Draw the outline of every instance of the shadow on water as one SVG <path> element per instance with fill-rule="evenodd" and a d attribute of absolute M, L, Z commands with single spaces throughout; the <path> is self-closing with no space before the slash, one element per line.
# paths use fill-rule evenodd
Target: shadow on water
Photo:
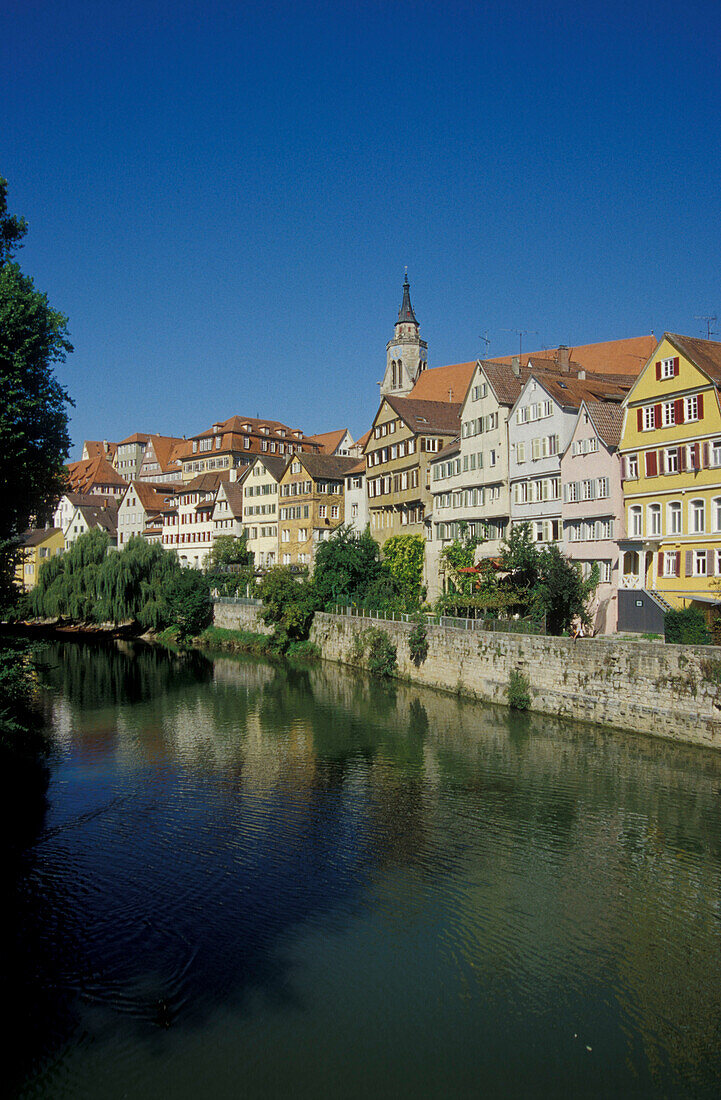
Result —
<path fill-rule="evenodd" d="M 297 982 L 292 946 L 302 933 L 344 933 L 378 892 L 389 891 L 391 913 L 428 909 L 444 936 L 463 928 L 464 952 L 476 957 L 464 981 L 494 983 L 518 965 L 520 930 L 531 930 L 545 949 L 529 948 L 531 958 L 563 959 L 567 940 L 588 925 L 599 938 L 594 959 L 614 958 L 605 996 L 636 1029 L 627 1054 L 641 1077 L 699 1061 L 721 1019 L 710 995 L 721 977 L 718 931 L 696 883 L 721 884 L 719 758 L 691 750 L 489 707 L 404 684 L 383 684 L 333 666 L 294 667 L 245 658 L 170 655 L 147 646 L 69 643 L 48 647 L 42 676 L 57 736 L 48 818 L 7 889 L 3 924 L 7 951 L 6 998 L 16 1006 L 9 1069 L 15 1089 L 34 1081 L 38 1095 L 60 1087 L 54 1067 L 87 1044 L 100 1049 L 123 1033 L 119 1057 L 148 1045 L 160 1052 L 165 1033 L 200 1037 L 220 1010 L 256 1022 L 259 995 L 267 1012 L 308 1012 L 309 994 Z M 679 1001 L 697 1029 L 683 1050 L 674 1036 L 673 998 Z M 529 984 L 531 1000 L 548 982 L 546 974 Z M 665 955 L 648 946 L 675 940 Z M 568 961 L 557 964 L 568 986 Z M 690 977 L 679 979 L 680 958 Z"/>

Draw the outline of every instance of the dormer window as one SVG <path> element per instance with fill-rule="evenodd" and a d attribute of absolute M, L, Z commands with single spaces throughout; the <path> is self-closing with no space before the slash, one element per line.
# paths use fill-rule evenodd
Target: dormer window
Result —
<path fill-rule="evenodd" d="M 215 440 L 215 447 L 216 449 L 220 449 L 221 443 L 221 437 L 216 435 Z"/>

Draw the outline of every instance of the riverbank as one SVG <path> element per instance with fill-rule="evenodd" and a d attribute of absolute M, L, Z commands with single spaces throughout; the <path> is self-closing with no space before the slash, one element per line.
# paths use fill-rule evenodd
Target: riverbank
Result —
<path fill-rule="evenodd" d="M 398 677 L 465 697 L 508 706 L 511 678 L 525 686 L 529 711 L 635 732 L 641 732 L 679 742 L 721 748 L 721 647 L 672 645 L 626 638 L 579 639 L 494 633 L 431 625 L 426 630 L 422 654 L 411 644 L 412 624 L 317 612 L 309 637 L 325 660 L 356 667 L 368 627 L 384 632 L 396 650 Z M 253 630 L 258 610 L 247 605 L 215 604 L 216 619 L 227 629 Z"/>

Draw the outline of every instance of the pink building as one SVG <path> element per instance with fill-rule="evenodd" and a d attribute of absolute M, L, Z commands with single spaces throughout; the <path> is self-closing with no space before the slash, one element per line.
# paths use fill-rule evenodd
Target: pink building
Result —
<path fill-rule="evenodd" d="M 589 573 L 594 563 L 598 563 L 600 578 L 592 610 L 592 618 L 595 632 L 607 634 L 617 630 L 620 559 L 619 541 L 626 537 L 620 464 L 618 453 L 623 411 L 618 405 L 588 400 L 581 404 L 570 442 L 561 459 L 561 475 L 563 499 L 563 530 L 564 552 L 572 559 L 582 563 L 585 576 Z"/>

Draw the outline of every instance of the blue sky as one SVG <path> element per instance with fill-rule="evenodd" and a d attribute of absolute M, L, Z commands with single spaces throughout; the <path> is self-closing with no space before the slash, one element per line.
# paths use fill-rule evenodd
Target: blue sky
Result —
<path fill-rule="evenodd" d="M 71 425 L 75 458 L 84 437 L 119 439 L 137 430 L 190 435 L 233 413 L 273 417 L 312 432 L 343 426 L 360 435 L 373 417 L 406 264 L 431 367 L 484 354 L 487 332 L 491 354 L 511 353 L 525 329 L 524 347 L 583 343 L 667 330 L 706 335 L 698 315 L 721 313 L 719 274 L 721 81 L 718 66 L 721 4 L 706 2 L 484 2 L 248 3 L 142 0 L 4 0 L 0 41 L 0 173 L 9 180 L 9 206 L 31 224 L 20 263 L 67 316 L 75 351 L 58 373 L 76 402 Z"/>

